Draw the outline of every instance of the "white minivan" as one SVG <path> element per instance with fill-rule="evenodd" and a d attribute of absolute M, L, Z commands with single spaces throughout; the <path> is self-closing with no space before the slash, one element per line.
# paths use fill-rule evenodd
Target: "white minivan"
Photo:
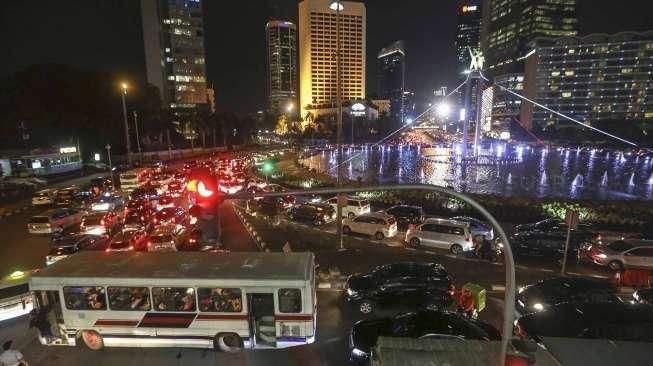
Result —
<path fill-rule="evenodd" d="M 395 218 L 388 214 L 381 212 L 374 213 L 366 213 L 351 219 L 348 218 L 343 220 L 343 233 L 348 234 L 353 232 L 373 236 L 378 240 L 395 236 L 397 232 L 397 224 Z"/>
<path fill-rule="evenodd" d="M 347 197 L 345 206 L 343 204 L 342 213 L 343 217 L 346 217 L 350 219 L 363 214 L 371 212 L 370 204 L 368 200 L 360 198 L 352 197 Z M 326 201 L 329 204 L 337 211 L 337 196 Z"/>
<path fill-rule="evenodd" d="M 473 250 L 473 242 L 469 223 L 451 220 L 430 218 L 425 220 L 422 224 L 415 227 L 409 227 L 405 239 L 406 243 L 413 247 L 435 248 L 448 250 L 453 254 L 457 255 L 465 251 Z"/>

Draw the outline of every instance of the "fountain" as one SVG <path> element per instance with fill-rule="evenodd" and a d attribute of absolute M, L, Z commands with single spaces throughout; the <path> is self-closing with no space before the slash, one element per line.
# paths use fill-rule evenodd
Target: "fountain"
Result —
<path fill-rule="evenodd" d="M 648 185 L 653 185 L 653 172 L 647 182 Z"/>
<path fill-rule="evenodd" d="M 508 185 L 512 185 L 513 184 L 513 180 L 512 175 L 511 173 L 508 173 L 507 179 L 507 183 Z M 653 184 L 653 175 L 652 173 L 651 180 L 651 184 Z"/>
<path fill-rule="evenodd" d="M 540 182 L 540 186 L 546 186 L 547 184 L 547 176 L 546 171 L 543 171 L 541 177 Z"/>
<path fill-rule="evenodd" d="M 603 187 L 606 187 L 608 184 L 608 176 L 607 171 L 605 171 L 602 177 L 600 185 Z"/>
<path fill-rule="evenodd" d="M 635 177 L 635 173 L 631 173 L 631 174 L 628 185 L 631 186 L 635 186 L 635 180 L 634 182 Z"/>
<path fill-rule="evenodd" d="M 579 174 L 577 174 L 572 183 L 572 186 L 575 187 L 582 187 L 583 185 L 583 176 Z"/>

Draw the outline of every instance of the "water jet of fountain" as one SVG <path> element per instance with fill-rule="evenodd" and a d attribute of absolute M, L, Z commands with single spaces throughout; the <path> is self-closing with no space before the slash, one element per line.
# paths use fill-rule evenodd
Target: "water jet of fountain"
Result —
<path fill-rule="evenodd" d="M 631 173 L 631 175 L 629 181 L 629 186 L 635 186 L 635 180 L 634 182 L 635 177 L 635 173 Z"/>
<path fill-rule="evenodd" d="M 603 187 L 606 187 L 608 184 L 608 176 L 607 171 L 605 171 L 602 177 L 600 185 Z"/>

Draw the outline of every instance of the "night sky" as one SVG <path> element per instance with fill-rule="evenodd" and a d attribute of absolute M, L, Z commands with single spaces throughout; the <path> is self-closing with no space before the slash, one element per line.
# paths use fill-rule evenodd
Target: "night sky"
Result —
<path fill-rule="evenodd" d="M 138 0 L 25 0 L 15 1 L 1 0 L 0 5 L 0 77 L 7 76 L 32 64 L 53 62 L 111 73 L 118 78 L 125 77 L 143 82 L 144 76 L 142 36 Z M 270 15 L 297 21 L 297 0 L 253 0 L 245 1 L 205 0 L 205 40 L 209 82 L 215 87 L 217 109 L 238 112 L 252 112 L 263 108 L 265 104 L 265 48 L 264 25 Z M 376 84 L 376 55 L 379 49 L 396 40 L 404 39 L 407 49 L 407 88 L 416 91 L 418 96 L 425 97 L 441 85 L 456 86 L 454 42 L 457 0 L 366 0 L 367 12 L 368 93 L 374 91 Z M 610 33 L 627 30 L 643 31 L 653 29 L 653 0 L 579 0 L 580 34 L 599 32 Z"/>

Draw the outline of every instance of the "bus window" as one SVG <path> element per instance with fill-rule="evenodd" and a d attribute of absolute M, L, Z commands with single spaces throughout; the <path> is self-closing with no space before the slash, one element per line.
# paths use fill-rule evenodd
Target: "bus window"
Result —
<path fill-rule="evenodd" d="M 159 311 L 195 311 L 195 294 L 193 288 L 176 288 L 168 287 L 164 288 L 158 287 L 152 287 L 152 293 L 154 304 L 154 308 Z"/>
<path fill-rule="evenodd" d="M 205 312 L 242 312 L 242 296 L 240 288 L 198 288 L 198 294 L 200 311 Z"/>
<path fill-rule="evenodd" d="M 301 312 L 301 291 L 298 289 L 278 289 L 279 311 L 282 313 L 297 313 Z"/>
<path fill-rule="evenodd" d="M 70 310 L 106 310 L 106 299 L 104 289 L 103 287 L 64 287 L 63 289 L 66 308 Z"/>
<path fill-rule="evenodd" d="M 149 289 L 146 287 L 108 287 L 107 291 L 109 300 L 109 305 L 111 310 L 126 311 L 134 310 L 139 311 L 149 311 L 150 309 Z"/>

